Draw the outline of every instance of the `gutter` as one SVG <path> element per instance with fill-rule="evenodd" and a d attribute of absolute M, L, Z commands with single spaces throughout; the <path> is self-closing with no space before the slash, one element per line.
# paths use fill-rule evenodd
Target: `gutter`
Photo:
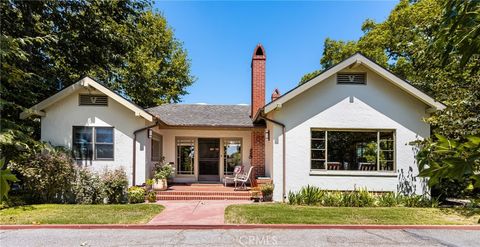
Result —
<path fill-rule="evenodd" d="M 154 127 L 158 125 L 159 124 L 158 121 L 155 121 L 155 124 L 150 125 L 136 130 L 133 133 L 134 136 L 133 141 L 133 159 L 132 166 L 133 164 L 132 171 L 132 186 L 135 186 L 136 180 L 135 182 L 136 172 L 136 134 L 140 132 Z"/>
<path fill-rule="evenodd" d="M 273 123 L 282 127 L 282 170 L 283 168 L 282 177 L 283 175 L 282 181 L 283 179 L 282 188 L 282 202 L 285 202 L 286 196 L 286 128 L 284 124 L 280 122 L 268 118 L 262 114 L 260 114 L 262 113 L 258 114 L 258 118 L 260 118 Z"/>

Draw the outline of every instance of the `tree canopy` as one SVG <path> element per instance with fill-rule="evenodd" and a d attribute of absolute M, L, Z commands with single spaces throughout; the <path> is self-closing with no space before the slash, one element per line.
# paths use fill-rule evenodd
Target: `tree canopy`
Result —
<path fill-rule="evenodd" d="M 2 129 L 13 127 L 21 128 L 23 132 L 38 130 L 38 121 L 32 120 L 19 121 L 19 113 L 87 75 L 94 78 L 142 107 L 149 107 L 164 103 L 177 102 L 187 93 L 185 89 L 194 82 L 194 78 L 190 73 L 190 62 L 181 42 L 175 37 L 172 29 L 162 15 L 153 10 L 150 1 L 122 0 L 109 1 L 93 0 L 69 1 L 11 1 L 1 1 L 1 87 Z"/>
<path fill-rule="evenodd" d="M 480 1 L 444 0 L 423 0 L 415 1 L 401 0 L 384 22 L 378 23 L 372 20 L 366 20 L 362 26 L 363 35 L 357 41 L 348 41 L 325 39 L 323 55 L 320 61 L 320 70 L 307 74 L 302 78 L 300 84 L 316 76 L 320 72 L 332 66 L 359 51 L 375 61 L 429 94 L 439 101 L 447 105 L 447 109 L 434 115 L 428 119 L 435 132 L 453 138 L 459 138 L 465 135 L 473 135 L 480 134 L 480 48 L 479 44 L 480 24 Z"/>

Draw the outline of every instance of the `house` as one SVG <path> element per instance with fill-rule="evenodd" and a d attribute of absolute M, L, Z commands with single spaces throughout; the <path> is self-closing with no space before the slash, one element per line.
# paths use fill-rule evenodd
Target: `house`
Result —
<path fill-rule="evenodd" d="M 72 149 L 79 163 L 97 170 L 120 167 L 125 169 L 129 177 L 130 184 L 141 184 L 151 177 L 153 165 L 164 157 L 165 161 L 176 167 L 175 182 L 221 181 L 224 175 L 232 174 L 235 165 L 254 166 L 258 177 L 271 177 L 275 186 L 274 200 L 281 201 L 288 192 L 309 184 L 329 190 L 352 190 L 356 188 L 366 188 L 372 191 L 397 191 L 421 194 L 426 189 L 422 180 L 416 177 L 418 171 L 415 161 L 415 149 L 408 143 L 430 136 L 430 126 L 423 120 L 436 110 L 443 110 L 445 106 L 361 54 L 357 53 L 325 71 L 309 81 L 281 95 L 279 91 L 275 90 L 269 103 L 265 103 L 265 86 L 266 54 L 263 46 L 257 45 L 252 56 L 251 105 L 166 104 L 151 108 L 143 109 L 90 78 L 86 77 L 22 113 L 21 117 L 41 116 L 41 140 Z"/>

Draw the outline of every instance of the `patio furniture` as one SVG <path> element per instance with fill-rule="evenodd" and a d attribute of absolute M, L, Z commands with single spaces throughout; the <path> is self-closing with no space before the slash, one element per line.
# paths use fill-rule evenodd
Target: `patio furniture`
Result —
<path fill-rule="evenodd" d="M 359 165 L 359 170 L 366 171 L 372 171 L 376 170 L 376 165 L 375 163 L 367 162 L 360 162 Z"/>
<path fill-rule="evenodd" d="M 233 183 L 235 178 L 240 174 L 243 172 L 243 166 L 239 165 L 234 167 L 234 170 L 232 175 L 224 175 L 223 180 L 225 188 L 227 186 L 227 182 L 230 181 Z"/>
<path fill-rule="evenodd" d="M 235 191 L 241 188 L 246 190 L 247 188 L 247 182 L 251 180 L 250 179 L 251 173 L 254 167 L 252 166 L 250 166 L 247 173 L 244 173 L 240 174 L 234 178 L 235 187 L 234 189 Z"/>
<path fill-rule="evenodd" d="M 341 163 L 339 162 L 328 162 L 327 165 L 327 170 L 340 170 Z"/>

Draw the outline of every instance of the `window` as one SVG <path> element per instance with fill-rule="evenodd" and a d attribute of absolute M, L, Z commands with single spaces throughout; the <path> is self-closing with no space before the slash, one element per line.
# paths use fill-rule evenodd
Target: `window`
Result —
<path fill-rule="evenodd" d="M 82 106 L 108 106 L 108 97 L 104 95 L 86 95 L 80 94 L 79 97 L 79 105 Z"/>
<path fill-rule="evenodd" d="M 176 143 L 177 163 L 177 174 L 184 174 L 193 175 L 194 173 L 195 148 L 195 140 L 193 139 L 177 139 Z"/>
<path fill-rule="evenodd" d="M 243 163 L 242 162 L 241 140 L 242 139 L 228 139 L 224 141 L 224 174 L 227 175 L 232 175 L 234 170 L 235 166 L 239 166 Z"/>
<path fill-rule="evenodd" d="M 368 171 L 394 171 L 395 150 L 394 131 L 353 131 L 333 130 L 329 131 L 323 130 L 311 130 L 311 170 L 345 170 Z"/>
<path fill-rule="evenodd" d="M 93 159 L 98 160 L 114 160 L 114 132 L 112 127 L 83 127 L 73 126 L 73 154 L 75 159 L 84 160 L 89 160 Z"/>
<path fill-rule="evenodd" d="M 366 84 L 366 79 L 365 81 L 366 75 L 365 73 L 338 73 L 337 76 L 337 83 L 340 84 Z"/>
<path fill-rule="evenodd" d="M 154 133 L 153 137 L 152 135 L 151 146 L 151 161 L 160 161 L 162 158 L 162 136 Z"/>

